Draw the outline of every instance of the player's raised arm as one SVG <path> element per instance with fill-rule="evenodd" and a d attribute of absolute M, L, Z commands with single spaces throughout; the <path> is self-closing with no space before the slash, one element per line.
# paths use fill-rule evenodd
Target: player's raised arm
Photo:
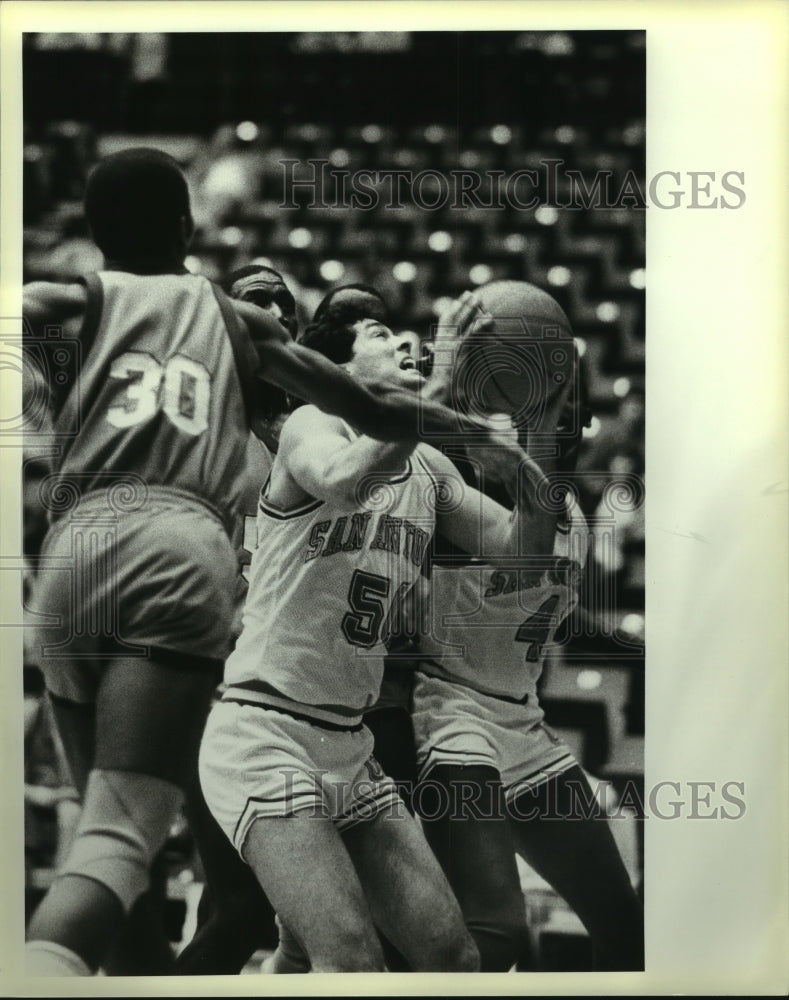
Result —
<path fill-rule="evenodd" d="M 463 480 L 454 464 L 438 450 L 425 449 L 423 453 L 432 471 L 448 496 L 458 498 L 457 502 L 450 505 L 446 513 L 439 507 L 437 511 L 437 532 L 445 536 L 456 546 L 470 555 L 477 556 L 487 555 L 489 548 L 506 556 L 514 554 L 511 536 L 513 513 Z"/>
<path fill-rule="evenodd" d="M 429 399 L 419 400 L 412 390 L 389 380 L 369 380 L 362 376 L 353 378 L 331 361 L 312 350 L 292 341 L 280 324 L 269 315 L 247 303 L 234 303 L 252 338 L 258 362 L 258 377 L 278 385 L 287 391 L 353 423 L 362 432 L 383 441 L 412 441 L 437 435 L 447 438 L 460 432 L 481 431 L 493 441 L 494 434 L 480 421 L 472 417 L 462 417 L 444 405 Z"/>
<path fill-rule="evenodd" d="M 272 473 L 272 497 L 287 483 L 280 483 L 280 477 L 292 479 L 305 494 L 318 499 L 353 505 L 359 502 L 358 490 L 367 477 L 376 474 L 388 478 L 400 472 L 413 448 L 413 443 L 385 443 L 366 436 L 355 436 L 339 418 L 328 416 L 314 406 L 308 405 L 299 408 L 291 415 L 283 427 L 277 464 Z"/>
<path fill-rule="evenodd" d="M 478 453 L 485 475 L 502 484 L 512 499 L 514 509 L 509 509 L 475 488 L 462 482 L 458 471 L 450 460 L 435 449 L 425 449 L 421 454 L 427 458 L 432 470 L 451 496 L 461 498 L 446 514 L 438 513 L 441 532 L 462 550 L 472 555 L 480 555 L 494 565 L 499 557 L 506 562 L 525 553 L 535 556 L 549 555 L 553 548 L 558 513 L 547 504 L 548 482 L 541 466 L 517 446 L 479 449 Z"/>

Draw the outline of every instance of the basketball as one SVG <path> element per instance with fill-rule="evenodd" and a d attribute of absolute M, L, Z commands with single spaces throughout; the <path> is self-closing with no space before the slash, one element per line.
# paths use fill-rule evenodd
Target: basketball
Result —
<path fill-rule="evenodd" d="M 505 413 L 510 415 L 515 423 L 529 422 L 535 418 L 547 397 L 573 375 L 575 359 L 573 335 L 567 316 L 553 297 L 535 285 L 523 281 L 501 280 L 482 286 L 476 291 L 483 309 L 495 319 L 491 329 L 469 334 L 459 348 L 453 380 L 454 399 L 466 410 L 480 414 Z"/>

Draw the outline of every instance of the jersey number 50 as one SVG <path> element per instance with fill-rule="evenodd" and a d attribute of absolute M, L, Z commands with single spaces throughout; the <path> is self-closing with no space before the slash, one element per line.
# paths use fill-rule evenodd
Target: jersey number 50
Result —
<path fill-rule="evenodd" d="M 210 375 L 205 367 L 192 359 L 179 354 L 173 356 L 163 365 L 151 355 L 143 352 L 126 352 L 114 360 L 109 373 L 110 378 L 127 381 L 126 392 L 120 400 L 108 408 L 107 419 L 114 427 L 128 428 L 150 420 L 160 408 L 178 429 L 192 436 L 198 435 L 207 429 L 210 392 Z"/>
<path fill-rule="evenodd" d="M 350 644 L 368 648 L 380 642 L 387 643 L 391 636 L 392 628 L 396 629 L 401 617 L 401 605 L 412 584 L 401 583 L 394 596 L 389 613 L 385 620 L 386 609 L 383 602 L 389 595 L 391 582 L 387 577 L 355 569 L 352 577 L 348 595 L 349 609 L 342 618 L 341 626 L 344 636 Z"/>

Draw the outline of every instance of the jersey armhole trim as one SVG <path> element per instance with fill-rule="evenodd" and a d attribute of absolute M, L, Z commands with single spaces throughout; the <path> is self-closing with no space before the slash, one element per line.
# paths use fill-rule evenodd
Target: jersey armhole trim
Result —
<path fill-rule="evenodd" d="M 50 386 L 51 409 L 53 420 L 57 420 L 75 383 L 80 377 L 81 371 L 86 362 L 97 337 L 104 306 L 104 288 L 97 273 L 93 272 L 76 278 L 76 283 L 83 285 L 86 291 L 86 304 L 80 329 L 77 337 L 78 349 L 78 364 L 74 376 L 75 382 L 67 382 L 61 387 L 56 383 Z"/>
<path fill-rule="evenodd" d="M 82 324 L 79 335 L 79 340 L 82 346 L 82 358 L 83 364 L 95 341 L 98 331 L 104 303 L 104 290 L 102 282 L 97 273 L 88 273 L 77 280 L 86 287 L 87 301 Z"/>
<path fill-rule="evenodd" d="M 255 410 L 256 381 L 254 376 L 258 366 L 258 360 L 248 336 L 243 332 L 237 315 L 229 298 L 220 287 L 213 282 L 209 282 L 215 299 L 220 310 L 234 357 L 247 419 L 251 423 Z"/>

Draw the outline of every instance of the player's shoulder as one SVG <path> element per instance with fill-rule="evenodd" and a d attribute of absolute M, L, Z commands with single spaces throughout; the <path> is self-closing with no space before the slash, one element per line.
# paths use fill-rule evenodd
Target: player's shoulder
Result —
<path fill-rule="evenodd" d="M 288 417 L 283 426 L 280 436 L 280 451 L 309 440 L 313 440 L 330 435 L 337 435 L 351 440 L 353 436 L 351 429 L 341 418 L 326 413 L 313 404 L 305 404 L 300 406 Z"/>
<path fill-rule="evenodd" d="M 442 476 L 455 472 L 455 468 L 451 460 L 438 449 L 421 441 L 416 445 L 413 455 L 427 467 L 429 471 L 437 475 Z"/>

